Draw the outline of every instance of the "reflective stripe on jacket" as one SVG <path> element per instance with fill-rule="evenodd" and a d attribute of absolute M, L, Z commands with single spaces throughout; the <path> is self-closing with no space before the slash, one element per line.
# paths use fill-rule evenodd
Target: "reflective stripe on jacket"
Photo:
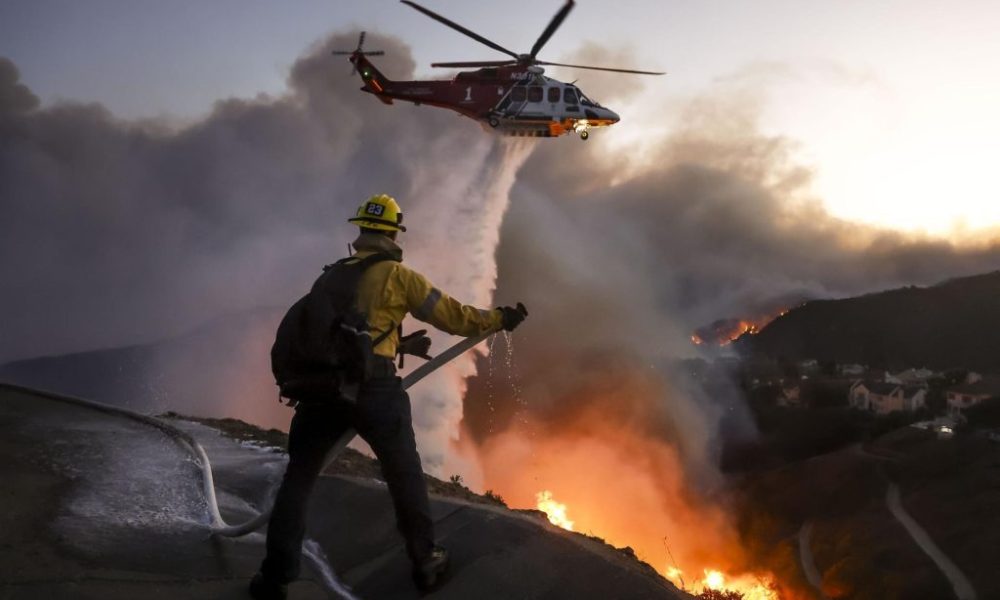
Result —
<path fill-rule="evenodd" d="M 383 261 L 372 266 L 364 273 L 358 292 L 358 308 L 367 315 L 375 339 L 391 328 L 387 337 L 374 348 L 374 354 L 391 358 L 395 356 L 399 340 L 397 327 L 408 312 L 416 318 L 450 334 L 467 337 L 501 329 L 502 317 L 499 310 L 484 310 L 463 304 L 434 287 L 427 278 L 399 262 Z M 362 234 L 353 244 L 357 257 L 362 258 L 376 252 L 388 252 L 402 259 L 402 250 L 388 237 L 375 234 Z"/>

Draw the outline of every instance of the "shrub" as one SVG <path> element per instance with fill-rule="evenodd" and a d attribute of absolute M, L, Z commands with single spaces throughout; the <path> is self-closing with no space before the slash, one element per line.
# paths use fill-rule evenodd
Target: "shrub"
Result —
<path fill-rule="evenodd" d="M 507 506 L 502 496 L 496 493 L 493 490 L 489 489 L 484 492 L 483 496 L 503 506 Z"/>

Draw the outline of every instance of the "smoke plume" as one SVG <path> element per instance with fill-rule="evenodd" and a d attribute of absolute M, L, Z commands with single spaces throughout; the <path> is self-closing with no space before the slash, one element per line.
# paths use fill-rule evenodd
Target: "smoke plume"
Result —
<path fill-rule="evenodd" d="M 716 496 L 720 477 L 715 465 L 722 442 L 753 437 L 754 429 L 741 397 L 722 381 L 706 385 L 674 359 L 700 355 L 689 336 L 696 328 L 719 318 L 751 314 L 776 298 L 849 296 L 903 285 L 922 285 L 1000 267 L 1000 242 L 979 240 L 964 244 L 900 233 L 839 220 L 829 215 L 811 192 L 812 168 L 797 161 L 795 141 L 762 133 L 757 125 L 763 99 L 741 78 L 739 87 L 726 86 L 688 101 L 678 127 L 646 156 L 610 155 L 597 144 L 541 144 L 520 172 L 498 251 L 498 301 L 524 301 L 533 313 L 513 337 L 513 361 L 503 361 L 504 347 L 482 360 L 465 401 L 464 446 L 482 465 L 482 487 L 494 489 L 515 505 L 533 505 L 536 492 L 549 489 L 578 524 L 620 545 L 629 544 L 662 573 L 671 565 L 700 578 L 701 568 L 753 569 L 752 560 L 740 553 L 738 535 L 725 516 L 725 499 Z M 611 184 L 629 161 L 650 165 L 619 184 Z"/>
<path fill-rule="evenodd" d="M 323 265 L 343 256 L 357 229 L 345 223 L 363 199 L 375 193 L 392 193 L 404 206 L 409 231 L 402 239 L 408 263 L 461 301 L 489 307 L 495 276 L 494 250 L 514 175 L 529 147 L 484 134 L 477 124 L 441 110 L 401 104 L 389 108 L 360 92 L 347 62 L 330 57 L 330 49 L 353 47 L 357 34 L 347 32 L 317 43 L 290 70 L 287 93 L 280 96 L 220 100 L 209 115 L 184 127 L 158 121 L 121 121 L 100 105 L 69 103 L 41 107 L 9 60 L 0 60 L 0 270 L 3 286 L 0 361 L 171 339 L 156 352 L 148 378 L 149 397 L 133 399 L 136 406 L 148 410 L 189 410 L 203 414 L 236 416 L 271 426 L 286 427 L 289 411 L 278 406 L 266 354 L 282 311 L 307 290 Z M 461 415 L 462 378 L 471 371 L 471 362 L 457 363 L 415 398 L 415 419 L 427 467 L 439 468 Z M 373 39 L 388 55 L 378 64 L 389 78 L 411 78 L 414 66 L 407 49 L 396 39 Z"/>

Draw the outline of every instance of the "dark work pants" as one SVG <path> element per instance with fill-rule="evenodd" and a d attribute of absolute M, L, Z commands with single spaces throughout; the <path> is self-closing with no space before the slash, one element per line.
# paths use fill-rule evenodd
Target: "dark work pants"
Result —
<path fill-rule="evenodd" d="M 328 451 L 349 428 L 354 428 L 371 447 L 379 461 L 394 505 L 398 528 L 405 539 L 407 551 L 412 561 L 418 563 L 429 555 L 434 545 L 433 527 L 425 483 L 413 432 L 409 399 L 397 376 L 373 378 L 362 387 L 356 404 L 340 401 L 323 404 L 299 405 L 291 422 L 288 441 L 289 462 L 276 498 L 267 533 L 266 556 L 261 567 L 262 574 L 270 580 L 285 583 L 295 580 L 299 576 L 301 551 L 305 529 L 308 500 Z"/>

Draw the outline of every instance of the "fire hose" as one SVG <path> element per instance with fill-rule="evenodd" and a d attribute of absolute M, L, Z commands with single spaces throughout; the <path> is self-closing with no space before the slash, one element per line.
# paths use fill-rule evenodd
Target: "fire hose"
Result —
<path fill-rule="evenodd" d="M 201 464 L 202 468 L 204 489 L 212 521 L 211 526 L 212 534 L 228 537 L 237 537 L 249 534 L 263 526 L 269 520 L 273 504 L 273 495 L 267 506 L 259 515 L 241 524 L 230 525 L 225 522 L 219 512 L 210 462 L 203 448 L 189 436 L 185 436 L 191 439 L 189 445 Z M 471 337 L 461 340 L 408 374 L 402 381 L 403 390 L 407 389 L 441 367 L 474 347 L 497 332 L 490 332 L 477 336 Z M 334 445 L 326 455 L 321 472 L 334 462 L 339 455 L 354 438 L 357 433 L 353 430 L 348 430 Z"/>
<path fill-rule="evenodd" d="M 42 394 L 52 399 L 83 406 L 109 414 L 127 417 L 158 429 L 174 439 L 193 455 L 202 475 L 202 482 L 210 519 L 209 526 L 213 535 L 236 537 L 246 535 L 262 527 L 269 519 L 273 502 L 273 495 L 265 510 L 245 523 L 231 525 L 225 522 L 219 510 L 211 464 L 206 452 L 192 435 L 160 419 L 134 411 L 72 396 L 34 389 L 4 382 L 0 382 L 3 387 L 24 392 Z M 469 337 L 458 342 L 407 375 L 402 382 L 403 389 L 407 389 L 452 360 L 466 352 L 496 333 L 490 332 L 479 336 Z M 355 430 L 348 430 L 328 452 L 323 465 L 323 471 L 331 464 L 356 435 Z"/>
<path fill-rule="evenodd" d="M 268 521 L 273 507 L 273 491 L 266 509 L 245 523 L 230 526 L 223 518 L 219 510 L 211 464 L 207 454 L 198 441 L 190 434 L 160 419 L 130 410 L 76 397 L 0 382 L 0 386 L 28 393 L 40 394 L 55 400 L 82 406 L 112 415 L 123 416 L 154 427 L 174 439 L 193 455 L 202 475 L 202 483 L 210 519 L 211 534 L 229 537 L 239 537 L 256 531 Z M 403 390 L 407 389 L 452 360 L 466 352 L 496 333 L 491 332 L 461 340 L 407 375 L 402 382 Z M 331 597 L 356 600 L 349 590 L 339 583 L 315 542 L 308 539 L 303 549 L 305 557 L 317 572 L 321 583 Z M 348 430 L 325 456 L 322 472 L 331 464 L 356 435 L 356 431 Z"/>

